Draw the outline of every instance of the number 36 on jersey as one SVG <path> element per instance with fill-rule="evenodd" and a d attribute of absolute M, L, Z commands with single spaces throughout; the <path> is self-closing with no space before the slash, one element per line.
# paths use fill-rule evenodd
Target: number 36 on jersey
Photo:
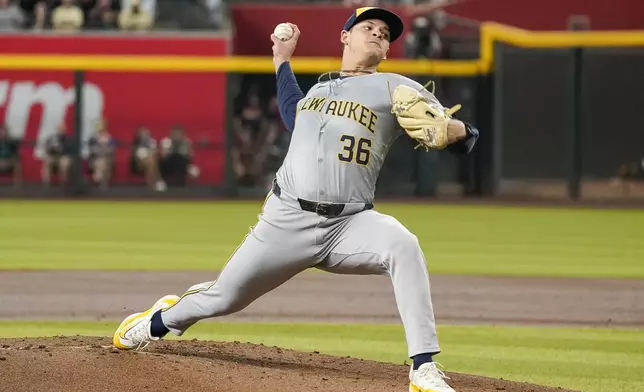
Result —
<path fill-rule="evenodd" d="M 338 155 L 338 160 L 349 163 L 354 162 L 360 165 L 368 165 L 370 158 L 370 149 L 372 145 L 371 139 L 363 138 L 357 138 L 351 135 L 343 134 L 340 138 L 340 140 L 343 144 L 343 150 Z"/>

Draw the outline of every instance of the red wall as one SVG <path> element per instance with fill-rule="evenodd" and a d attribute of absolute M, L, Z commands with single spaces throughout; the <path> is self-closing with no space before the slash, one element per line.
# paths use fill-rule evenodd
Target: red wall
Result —
<path fill-rule="evenodd" d="M 174 124 L 181 124 L 195 144 L 204 141 L 223 144 L 225 137 L 226 77 L 225 73 L 146 73 L 124 72 L 87 72 L 84 93 L 84 140 L 91 136 L 93 121 L 103 115 L 107 119 L 110 132 L 120 141 L 130 142 L 138 125 L 146 125 L 158 140 L 167 135 Z M 71 131 L 73 125 L 74 111 L 73 73 L 61 71 L 8 71 L 0 69 L 0 121 L 5 121 L 13 134 L 28 143 L 41 142 L 54 131 L 60 122 L 65 122 Z M 226 40 L 214 38 L 205 39 L 101 37 L 7 36 L 0 38 L 0 53 L 48 53 L 77 54 L 160 54 L 225 55 L 228 47 Z M 201 183 L 220 184 L 224 177 L 225 154 L 223 150 L 210 147 L 206 150 L 197 148 L 196 163 L 202 168 Z M 38 150 L 25 149 L 23 153 L 26 181 L 39 181 L 40 160 L 34 158 Z M 125 147 L 117 152 L 117 179 L 127 179 L 129 151 Z"/>
<path fill-rule="evenodd" d="M 503 0 L 470 0 L 449 7 L 446 11 L 458 16 L 484 21 L 493 21 L 533 30 L 566 30 L 568 15 L 586 15 L 590 17 L 591 28 L 597 30 L 628 29 L 644 29 L 644 1 L 640 0 Z"/>
<path fill-rule="evenodd" d="M 296 51 L 297 56 L 338 56 L 342 53 L 339 41 L 341 28 L 353 10 L 339 5 L 307 5 L 265 4 L 240 4 L 231 6 L 231 15 L 236 31 L 233 41 L 233 50 L 235 54 L 251 55 L 271 55 L 271 46 L 270 35 L 277 24 L 285 21 L 297 24 L 302 32 Z M 579 14 L 589 15 L 592 29 L 644 29 L 644 0 L 616 0 L 612 2 L 605 0 L 470 0 L 446 8 L 448 13 L 480 21 L 494 21 L 534 30 L 565 30 L 568 15 Z M 393 44 L 390 57 L 394 58 L 402 56 L 402 39 Z M 408 26 L 413 17 L 400 8 L 391 8 L 401 16 Z"/>
<path fill-rule="evenodd" d="M 234 25 L 235 33 L 233 37 L 233 53 L 243 55 L 257 55 L 272 56 L 272 44 L 270 37 L 276 25 L 282 22 L 288 22 L 296 24 L 300 30 L 301 34 L 295 54 L 299 56 L 331 56 L 336 57 L 341 55 L 340 31 L 353 10 L 341 6 L 312 4 L 308 5 L 241 4 L 231 5 L 231 17 Z M 402 38 L 392 45 L 390 53 L 391 58 L 400 57 L 402 53 Z"/>
<path fill-rule="evenodd" d="M 0 36 L 0 53 L 60 54 L 78 54 L 165 55 L 223 55 L 227 53 L 229 44 L 227 39 L 208 37 L 167 37 L 141 36 L 97 35 L 87 34 L 70 36 L 49 34 L 37 35 L 30 34 L 22 36 L 14 35 Z"/>

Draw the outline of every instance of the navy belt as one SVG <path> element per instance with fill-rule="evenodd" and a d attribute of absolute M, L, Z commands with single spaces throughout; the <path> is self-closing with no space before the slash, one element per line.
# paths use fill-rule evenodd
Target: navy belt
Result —
<path fill-rule="evenodd" d="M 298 202 L 302 210 L 315 213 L 318 215 L 330 218 L 338 217 L 343 211 L 345 207 L 345 204 L 333 203 L 326 203 L 316 202 L 298 198 Z M 275 180 L 273 183 L 273 193 L 279 198 L 281 194 L 281 189 Z M 364 209 L 365 210 L 372 209 L 374 204 L 370 203 L 366 203 Z"/>

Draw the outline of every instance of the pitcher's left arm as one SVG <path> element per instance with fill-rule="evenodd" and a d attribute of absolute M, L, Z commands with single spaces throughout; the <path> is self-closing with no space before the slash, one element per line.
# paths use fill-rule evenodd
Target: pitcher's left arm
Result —
<path fill-rule="evenodd" d="M 473 148 L 479 136 L 478 130 L 470 124 L 454 118 L 454 114 L 460 109 L 462 105 L 456 105 L 451 108 L 445 108 L 434 95 L 434 91 L 428 91 L 426 87 L 432 82 L 424 86 L 403 76 L 398 75 L 397 85 L 393 91 L 391 99 L 392 103 L 392 110 L 399 124 L 408 135 L 426 149 L 447 149 L 451 152 L 459 154 L 468 154 Z"/>
<path fill-rule="evenodd" d="M 469 154 L 472 150 L 479 136 L 479 132 L 477 128 L 466 122 L 456 119 L 450 119 L 447 127 L 448 143 L 447 150 L 456 154 Z"/>

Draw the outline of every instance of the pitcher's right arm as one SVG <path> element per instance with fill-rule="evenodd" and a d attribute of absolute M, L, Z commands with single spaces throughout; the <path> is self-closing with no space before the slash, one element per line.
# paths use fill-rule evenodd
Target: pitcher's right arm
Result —
<path fill-rule="evenodd" d="M 290 65 L 290 60 L 296 46 L 300 31 L 296 25 L 290 24 L 293 29 L 294 33 L 292 37 L 286 41 L 282 41 L 274 35 L 270 35 L 273 42 L 273 62 L 276 70 L 278 107 L 283 123 L 290 132 L 293 132 L 295 125 L 295 119 L 297 111 L 297 104 L 304 96 L 298 84 Z"/>

